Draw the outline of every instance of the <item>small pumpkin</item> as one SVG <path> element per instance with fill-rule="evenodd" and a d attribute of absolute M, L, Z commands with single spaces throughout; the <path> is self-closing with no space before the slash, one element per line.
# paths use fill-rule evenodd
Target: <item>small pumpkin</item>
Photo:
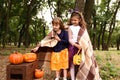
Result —
<path fill-rule="evenodd" d="M 44 71 L 40 69 L 35 69 L 35 77 L 36 79 L 41 78 L 44 76 Z"/>
<path fill-rule="evenodd" d="M 13 64 L 19 64 L 23 62 L 23 54 L 22 54 L 18 52 L 15 52 L 9 55 L 9 62 Z"/>
<path fill-rule="evenodd" d="M 34 53 L 26 53 L 22 55 L 24 56 L 23 57 L 25 62 L 32 62 L 36 60 L 37 59 L 37 55 Z"/>

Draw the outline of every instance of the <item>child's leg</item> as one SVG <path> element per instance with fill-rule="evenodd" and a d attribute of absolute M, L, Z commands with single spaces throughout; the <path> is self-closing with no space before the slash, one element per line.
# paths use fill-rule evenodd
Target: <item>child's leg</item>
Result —
<path fill-rule="evenodd" d="M 59 80 L 60 76 L 60 71 L 56 71 L 56 76 L 55 80 Z"/>
<path fill-rule="evenodd" d="M 67 80 L 67 69 L 63 69 L 63 77 L 64 75 L 63 80 Z"/>
<path fill-rule="evenodd" d="M 71 80 L 75 80 L 75 75 L 74 64 L 71 64 L 70 69 Z"/>

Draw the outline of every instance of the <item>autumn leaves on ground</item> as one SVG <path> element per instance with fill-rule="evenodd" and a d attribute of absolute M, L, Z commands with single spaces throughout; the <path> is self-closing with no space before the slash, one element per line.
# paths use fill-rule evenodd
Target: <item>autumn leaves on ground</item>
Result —
<path fill-rule="evenodd" d="M 112 50 L 108 51 L 94 51 L 96 58 L 98 64 L 100 69 L 100 73 L 103 80 L 119 80 L 120 78 L 120 62 L 119 64 L 120 58 L 120 51 Z M 10 53 L 14 53 L 12 52 L 16 51 L 20 52 L 24 54 L 25 53 L 30 52 L 30 49 L 32 48 L 17 48 L 11 47 L 13 48 L 9 47 L 11 48 L 6 48 L 4 49 L 0 48 L 0 80 L 6 80 L 6 67 L 9 63 L 8 57 Z M 45 71 L 46 69 L 46 75 L 44 76 L 45 80 L 50 79 L 54 76 L 54 72 L 48 71 L 49 70 L 50 70 L 49 66 L 43 66 L 44 68 Z"/>

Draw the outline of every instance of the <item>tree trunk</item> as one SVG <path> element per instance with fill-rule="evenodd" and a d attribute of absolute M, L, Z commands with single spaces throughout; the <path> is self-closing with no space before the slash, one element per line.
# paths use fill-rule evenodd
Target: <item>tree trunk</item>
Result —
<path fill-rule="evenodd" d="M 79 11 L 83 13 L 84 13 L 84 10 L 85 4 L 84 0 L 75 0 L 75 8 L 74 9 Z"/>
<path fill-rule="evenodd" d="M 25 31 L 24 34 L 25 32 L 24 36 L 25 41 L 24 39 L 24 45 L 27 49 L 29 47 L 30 43 L 30 38 L 29 27 L 31 20 L 32 12 L 32 8 L 34 4 L 35 1 L 33 0 L 31 0 L 30 3 L 31 4 L 25 3 L 26 7 L 24 8 L 28 9 L 26 11 L 26 17 L 25 21 L 26 19 L 25 24 L 25 29 L 24 29 Z"/>
<path fill-rule="evenodd" d="M 105 35 L 106 23 L 108 22 L 105 21 L 103 26 L 102 35 L 102 50 L 106 50 L 108 48 L 106 48 Z"/>
<path fill-rule="evenodd" d="M 30 41 L 29 28 L 31 17 L 31 6 L 32 0 L 30 4 L 30 5 L 25 4 L 27 5 L 27 10 L 26 17 L 27 15 L 25 25 L 25 30 L 24 39 L 25 37 L 24 45 L 27 49 L 30 44 Z"/>
<path fill-rule="evenodd" d="M 112 34 L 115 27 L 115 25 L 116 15 L 120 6 L 120 1 L 119 1 L 114 13 L 113 12 L 113 17 L 112 17 L 110 25 L 108 38 L 107 41 L 107 47 L 109 47 Z"/>
<path fill-rule="evenodd" d="M 21 46 L 22 40 L 24 34 L 25 28 L 25 24 L 23 24 L 22 29 L 21 28 L 20 33 L 18 43 L 18 47 L 20 47 Z"/>
<path fill-rule="evenodd" d="M 4 14 L 5 14 L 4 18 L 2 18 L 6 20 L 3 21 L 4 27 L 4 31 L 2 37 L 3 35 L 3 40 L 2 45 L 3 43 L 3 48 L 5 48 L 5 45 L 7 41 L 7 37 L 9 26 L 9 17 L 11 9 L 12 3 L 12 1 L 10 0 L 8 0 L 5 5 L 6 5 L 6 10 Z"/>
<path fill-rule="evenodd" d="M 94 1 L 95 0 L 86 0 L 85 4 L 84 13 L 85 20 L 88 25 L 87 26 L 88 30 L 90 30 L 91 24 L 91 18 L 93 9 Z"/>
<path fill-rule="evenodd" d="M 95 15 L 96 17 L 96 12 L 97 11 L 93 10 L 93 18 L 94 16 L 93 21 L 93 40 L 92 45 L 93 43 L 93 49 L 96 50 L 96 24 L 97 26 Z"/>
<path fill-rule="evenodd" d="M 61 14 L 62 14 L 61 9 L 61 0 L 58 0 L 57 3 L 57 7 L 56 11 L 57 13 L 57 17 L 62 17 Z"/>
<path fill-rule="evenodd" d="M 106 9 L 108 10 L 105 12 L 105 16 L 106 18 L 105 17 L 106 20 L 104 21 L 103 30 L 102 34 L 103 32 L 102 37 L 102 50 L 108 50 L 108 47 L 106 42 L 105 41 L 105 35 L 106 29 L 106 25 L 108 22 L 107 23 L 108 19 L 107 21 L 108 16 L 107 16 L 109 12 L 110 6 L 109 8 L 110 2 L 112 0 L 108 0 L 107 5 L 106 3 L 107 7 Z"/>
<path fill-rule="evenodd" d="M 98 42 L 97 47 L 99 51 L 100 49 L 100 43 L 102 32 L 102 28 L 103 24 L 101 24 L 100 27 L 100 31 L 98 37 Z"/>
<path fill-rule="evenodd" d="M 119 37 L 116 42 L 117 42 L 117 50 L 119 50 L 120 42 L 120 35 Z"/>

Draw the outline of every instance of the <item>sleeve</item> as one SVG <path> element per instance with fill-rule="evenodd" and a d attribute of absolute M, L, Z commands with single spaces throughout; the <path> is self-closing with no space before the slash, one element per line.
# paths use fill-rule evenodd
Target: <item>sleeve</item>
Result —
<path fill-rule="evenodd" d="M 54 37 L 56 33 L 54 31 L 50 31 L 47 36 L 46 35 L 44 39 L 49 39 Z"/>
<path fill-rule="evenodd" d="M 76 43 L 72 41 L 73 35 L 72 37 L 72 32 L 69 26 L 68 32 L 69 42 L 72 46 L 73 45 Z"/>
<path fill-rule="evenodd" d="M 69 42 L 68 39 L 68 32 L 66 31 L 64 31 L 62 35 L 64 36 L 62 37 L 60 42 L 65 43 L 69 44 L 67 43 Z"/>

